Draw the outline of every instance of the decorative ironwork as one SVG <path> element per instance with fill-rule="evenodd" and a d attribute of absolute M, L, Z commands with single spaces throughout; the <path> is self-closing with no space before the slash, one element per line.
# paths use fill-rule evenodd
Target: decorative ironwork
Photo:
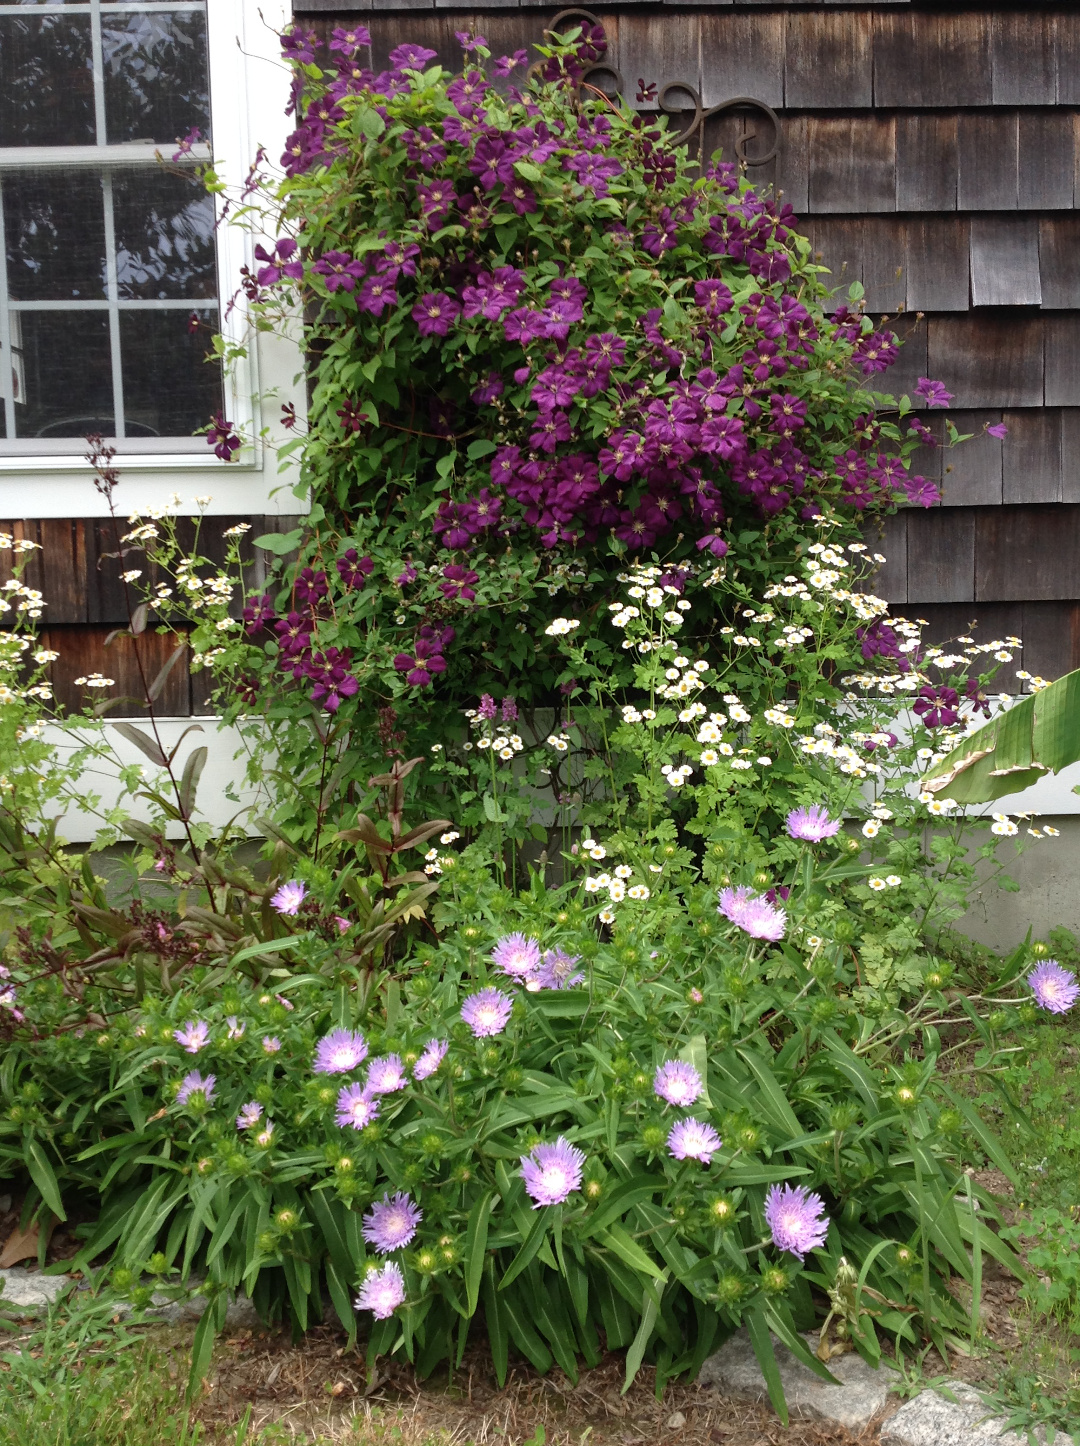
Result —
<path fill-rule="evenodd" d="M 772 140 L 765 154 L 747 154 L 746 144 L 760 138 L 756 128 L 734 142 L 735 154 L 743 167 L 766 165 L 776 157 L 780 149 L 781 121 L 775 111 L 764 101 L 745 96 L 731 98 L 706 109 L 697 87 L 686 81 L 668 81 L 658 93 L 656 85 L 639 79 L 636 103 L 655 101 L 657 111 L 673 118 L 680 118 L 687 114 L 687 107 L 673 104 L 673 98 L 681 92 L 693 102 L 693 120 L 672 138 L 676 144 L 688 144 L 696 138 L 700 148 L 703 141 L 705 124 L 714 117 L 729 112 L 756 112 L 766 117 L 771 128 Z M 625 94 L 625 83 L 621 72 L 612 62 L 600 60 L 586 66 L 578 82 L 579 89 L 590 89 L 611 98 Z M 592 27 L 607 44 L 603 23 L 594 13 L 581 8 L 571 7 L 559 12 L 544 33 L 548 36 L 564 33 L 567 21 Z M 609 77 L 609 85 L 597 83 L 601 77 Z"/>

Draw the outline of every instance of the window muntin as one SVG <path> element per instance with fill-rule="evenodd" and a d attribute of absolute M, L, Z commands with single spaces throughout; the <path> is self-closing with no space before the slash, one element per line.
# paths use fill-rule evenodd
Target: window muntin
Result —
<path fill-rule="evenodd" d="M 206 442 L 189 434 L 223 404 L 220 367 L 205 360 L 210 335 L 219 327 L 213 200 L 200 187 L 189 164 L 161 163 L 157 150 L 172 154 L 177 136 L 200 132 L 194 155 L 208 155 L 210 125 L 205 3 L 22 3 L 0 0 L 0 422 L 0 455 L 77 453 L 88 430 L 116 438 L 125 452 L 201 452 Z"/>

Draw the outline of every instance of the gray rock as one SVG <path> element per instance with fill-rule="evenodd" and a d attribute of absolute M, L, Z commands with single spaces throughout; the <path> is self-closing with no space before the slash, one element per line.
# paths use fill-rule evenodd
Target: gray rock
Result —
<path fill-rule="evenodd" d="M 956 1400 L 949 1400 L 937 1390 L 925 1390 L 902 1406 L 883 1426 L 880 1438 L 881 1446 L 1026 1446 L 1026 1435 L 1004 1430 L 1001 1418 L 994 1419 L 979 1392 L 972 1386 L 958 1382 L 945 1387 Z M 1074 1438 L 1058 1431 L 1054 1446 L 1073 1446 Z M 1045 1432 L 1040 1427 L 1034 1435 L 1041 1444 L 1046 1440 Z"/>
<path fill-rule="evenodd" d="M 198 1321 L 206 1310 L 207 1297 L 194 1293 L 176 1301 L 161 1292 L 155 1292 L 152 1300 L 151 1315 L 164 1324 L 179 1324 Z M 243 1293 L 230 1300 L 226 1311 L 225 1330 L 257 1329 L 261 1323 L 252 1301 Z"/>
<path fill-rule="evenodd" d="M 892 1377 L 887 1372 L 869 1367 L 856 1352 L 847 1353 L 830 1361 L 827 1367 L 841 1384 L 833 1385 L 821 1379 L 774 1338 L 774 1345 L 786 1402 L 791 1416 L 829 1420 L 856 1432 L 884 1409 Z M 767 1387 L 747 1332 L 743 1327 L 720 1350 L 706 1361 L 699 1376 L 701 1385 L 715 1387 L 731 1396 L 761 1402 L 768 1400 Z M 817 1336 L 813 1334 L 806 1336 L 811 1352 L 817 1347 Z"/>
<path fill-rule="evenodd" d="M 72 1282 L 72 1277 L 64 1275 L 49 1276 L 17 1266 L 0 1270 L 0 1279 L 3 1283 L 3 1290 L 0 1294 L 0 1306 L 7 1305 L 23 1310 L 30 1314 L 46 1310 Z"/>
<path fill-rule="evenodd" d="M 11 1211 L 12 1205 L 12 1197 L 10 1193 L 0 1195 L 0 1215 L 6 1215 Z"/>

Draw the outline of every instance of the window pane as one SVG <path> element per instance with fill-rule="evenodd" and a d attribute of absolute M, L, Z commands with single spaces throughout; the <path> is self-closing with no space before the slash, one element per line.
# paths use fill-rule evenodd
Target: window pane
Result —
<path fill-rule="evenodd" d="M 205 16 L 197 13 L 103 13 L 102 32 L 108 141 L 113 142 L 138 140 L 170 142 L 198 128 L 205 140 L 210 134 Z"/>
<path fill-rule="evenodd" d="M 149 168 L 113 174 L 113 191 L 117 257 L 118 294 L 121 299 L 178 298 L 214 298 L 216 294 L 214 219 L 214 201 L 193 175 L 176 175 Z"/>
<path fill-rule="evenodd" d="M 108 315 L 103 312 L 11 312 L 11 319 L 17 383 L 16 399 L 16 424 L 18 435 L 23 438 L 82 437 L 94 431 L 107 436 L 115 432 L 111 375 Z"/>
<path fill-rule="evenodd" d="M 219 363 L 207 363 L 208 338 L 218 327 L 217 308 L 203 308 L 196 313 L 202 325 L 193 331 L 193 314 L 184 309 L 121 311 L 120 318 L 125 414 L 130 435 L 189 435 L 206 424 L 222 404 L 222 381 Z"/>
<path fill-rule="evenodd" d="M 9 292 L 14 300 L 102 299 L 105 295 L 105 238 L 102 189 L 99 175 L 50 171 L 8 173 L 1 180 Z"/>
<path fill-rule="evenodd" d="M 92 144 L 96 141 L 90 16 L 61 16 L 23 17 L 0 13 L 0 146 Z"/>

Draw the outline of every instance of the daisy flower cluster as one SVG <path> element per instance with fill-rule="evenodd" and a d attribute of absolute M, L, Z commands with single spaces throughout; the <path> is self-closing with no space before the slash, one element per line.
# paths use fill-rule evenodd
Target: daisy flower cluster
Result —
<path fill-rule="evenodd" d="M 587 894 L 597 894 L 606 891 L 609 902 L 601 910 L 598 916 L 600 922 L 607 924 L 615 923 L 615 906 L 627 899 L 642 903 L 650 898 L 651 891 L 645 883 L 633 880 L 634 869 L 628 864 L 618 864 L 611 871 L 585 877 L 581 885 Z M 605 859 L 607 852 L 606 848 L 590 837 L 583 840 L 580 847 L 582 853 L 595 861 Z"/>
<path fill-rule="evenodd" d="M 515 699 L 508 695 L 502 699 L 501 705 L 497 704 L 491 695 L 483 694 L 477 708 L 465 710 L 464 715 L 471 731 L 479 735 L 473 740 L 466 741 L 463 746 L 464 751 L 489 752 L 504 762 L 512 762 L 525 748 L 524 739 L 511 727 L 518 721 L 518 711 Z"/>

